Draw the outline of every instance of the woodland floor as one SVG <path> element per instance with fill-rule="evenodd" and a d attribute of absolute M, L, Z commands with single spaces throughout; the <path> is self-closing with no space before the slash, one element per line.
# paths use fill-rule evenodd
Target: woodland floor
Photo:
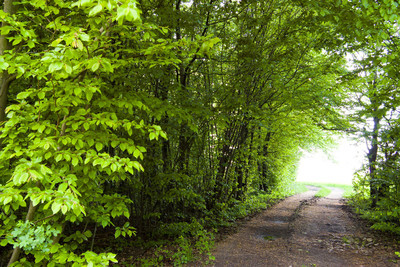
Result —
<path fill-rule="evenodd" d="M 369 230 L 365 221 L 361 220 L 351 212 L 342 197 L 343 191 L 337 188 L 330 188 L 333 192 L 328 196 L 320 199 L 312 197 L 319 189 L 315 187 L 310 187 L 308 192 L 290 197 L 259 214 L 243 224 L 236 233 L 228 235 L 216 244 L 213 254 L 216 259 L 211 266 L 358 266 L 400 266 L 400 259 L 393 253 L 399 250 L 399 244 L 396 238 Z"/>

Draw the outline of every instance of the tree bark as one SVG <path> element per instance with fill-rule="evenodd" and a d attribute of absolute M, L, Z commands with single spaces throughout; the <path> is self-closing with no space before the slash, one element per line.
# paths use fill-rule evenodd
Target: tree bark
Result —
<path fill-rule="evenodd" d="M 261 174 L 260 189 L 266 192 L 268 192 L 270 182 L 269 184 L 268 179 L 268 166 L 264 158 L 263 161 L 261 163 Z M 265 140 L 263 147 L 263 153 L 262 155 L 265 159 L 268 155 L 269 144 L 271 137 L 272 133 L 270 132 L 269 131 L 266 135 Z"/>
<path fill-rule="evenodd" d="M 213 197 L 211 201 L 206 207 L 213 207 L 216 203 L 220 202 L 224 193 L 224 187 L 229 181 L 227 176 L 229 171 L 228 171 L 232 164 L 235 154 L 241 147 L 245 142 L 248 136 L 248 124 L 249 120 L 247 117 L 242 123 L 239 129 L 235 131 L 235 124 L 233 124 L 226 130 L 225 134 L 225 138 L 226 142 L 223 146 L 220 154 L 218 158 L 218 167 L 217 172 L 215 176 L 215 184 L 213 192 Z M 227 202 L 227 199 L 223 200 Z"/>
<path fill-rule="evenodd" d="M 238 161 L 236 166 L 237 184 L 236 199 L 242 199 L 242 198 L 244 194 L 244 188 L 246 185 L 245 181 L 244 183 L 245 177 L 246 163 L 244 159 L 246 155 L 241 155 L 239 159 L 236 161 Z M 242 125 L 240 140 L 240 147 L 237 148 L 240 149 L 243 144 L 245 144 L 249 134 L 248 124 L 245 121 L 243 127 Z M 247 150 L 247 153 L 249 154 L 252 152 L 249 150 Z"/>
<path fill-rule="evenodd" d="M 21 250 L 21 248 L 19 247 L 14 248 L 14 249 L 8 264 L 7 266 L 12 266 L 10 265 L 17 261 L 18 261 Z M 26 221 L 32 221 L 35 213 L 36 209 L 37 206 L 34 206 L 32 200 L 30 203 L 26 217 Z"/>
<path fill-rule="evenodd" d="M 372 136 L 371 147 L 368 152 L 369 169 L 370 173 L 370 197 L 372 201 L 371 206 L 372 208 L 376 208 L 379 196 L 379 193 L 378 184 L 376 180 L 376 164 L 378 149 L 378 133 L 380 120 L 376 115 L 373 119 L 374 123 Z"/>
<path fill-rule="evenodd" d="M 5 70 L 0 73 L 0 123 L 6 120 L 5 110 L 7 106 L 7 98 L 9 85 L 10 83 L 13 79 L 6 70 Z M 3 55 L 5 51 L 11 49 L 10 43 L 7 40 L 6 35 L 0 35 L 0 55 Z M 3 3 L 3 10 L 4 12 L 9 14 L 13 14 L 14 12 L 13 0 L 4 0 Z M 3 20 L 2 25 L 2 27 L 6 26 L 6 24 Z"/>

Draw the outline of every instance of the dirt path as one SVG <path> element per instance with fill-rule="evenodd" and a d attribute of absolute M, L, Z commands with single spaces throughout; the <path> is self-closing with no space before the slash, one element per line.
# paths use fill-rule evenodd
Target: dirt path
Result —
<path fill-rule="evenodd" d="M 331 188 L 332 192 L 328 197 L 320 199 L 312 198 L 319 189 L 315 187 L 310 187 L 308 192 L 290 197 L 255 217 L 244 225 L 239 231 L 218 243 L 213 253 L 216 258 L 213 266 L 400 266 L 395 262 L 396 258 L 393 248 L 385 246 L 379 238 L 365 231 L 365 227 L 359 227 L 359 223 L 351 217 L 342 199 L 342 189 Z"/>

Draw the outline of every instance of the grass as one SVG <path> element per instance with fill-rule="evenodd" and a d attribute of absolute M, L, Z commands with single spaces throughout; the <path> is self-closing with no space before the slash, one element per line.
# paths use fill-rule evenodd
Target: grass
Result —
<path fill-rule="evenodd" d="M 323 186 L 324 187 L 321 187 L 319 191 L 315 194 L 315 197 L 322 198 L 328 196 L 331 192 L 332 191 L 328 188 Z"/>
<path fill-rule="evenodd" d="M 282 197 L 285 197 L 297 194 L 303 193 L 308 191 L 308 189 L 306 186 L 306 184 L 302 183 L 295 182 L 286 187 L 285 188 L 281 194 L 282 194 Z"/>
<path fill-rule="evenodd" d="M 297 182 L 297 184 L 304 185 L 304 186 L 308 185 L 312 186 L 321 187 L 320 191 L 317 192 L 316 196 L 319 197 L 324 197 L 327 191 L 326 190 L 329 190 L 328 194 L 330 193 L 330 189 L 326 187 L 332 187 L 339 188 L 344 190 L 343 197 L 348 198 L 352 195 L 353 191 L 353 189 L 352 185 L 337 184 L 331 183 L 327 183 L 307 182 Z M 319 196 L 317 195 L 320 194 L 324 196 Z M 325 191 L 324 188 L 326 189 Z"/>

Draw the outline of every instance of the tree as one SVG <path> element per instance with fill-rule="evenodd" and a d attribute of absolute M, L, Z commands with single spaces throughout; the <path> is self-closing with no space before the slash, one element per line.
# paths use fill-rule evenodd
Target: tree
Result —
<path fill-rule="evenodd" d="M 366 157 L 368 161 L 365 174 L 359 176 L 355 181 L 356 194 L 354 199 L 363 215 L 374 222 L 373 229 L 388 230 L 399 233 L 398 216 L 398 203 L 396 199 L 398 195 L 398 178 L 393 169 L 397 164 L 397 148 L 396 144 L 398 113 L 398 66 L 396 58 L 398 58 L 398 27 L 392 23 L 398 20 L 398 4 L 391 0 L 380 6 L 372 1 L 363 1 L 360 10 L 364 10 L 364 20 L 369 19 L 374 22 L 368 29 L 364 41 L 357 41 L 354 46 L 360 59 L 355 60 L 353 87 L 350 93 L 350 100 L 353 104 L 356 123 L 354 128 L 359 128 L 359 134 L 366 139 L 369 146 Z M 356 35 L 362 36 L 361 32 Z"/>
<path fill-rule="evenodd" d="M 111 261 L 116 262 L 115 254 L 78 251 L 78 244 L 96 234 L 97 226 L 115 227 L 117 237 L 122 234 L 130 236 L 135 233 L 129 222 L 117 227 L 112 223 L 112 218 L 123 216 L 129 218 L 128 206 L 131 201 L 127 196 L 113 192 L 107 192 L 105 184 L 116 183 L 132 178 L 135 172 L 144 171 L 140 162 L 146 150 L 141 144 L 147 137 L 151 140 L 166 136 L 159 126 L 145 124 L 137 114 L 148 111 L 146 106 L 123 88 L 127 83 L 113 86 L 115 74 L 134 64 L 122 56 L 125 50 L 124 45 L 128 41 L 140 43 L 142 34 L 152 32 L 147 26 L 141 24 L 139 14 L 135 1 L 112 1 L 106 2 L 86 1 L 68 2 L 22 1 L 15 6 L 16 11 L 14 15 L 9 12 L 0 13 L 7 24 L 3 24 L 2 33 L 9 32 L 8 40 L 15 46 L 2 55 L 3 78 L 14 74 L 18 79 L 12 88 L 12 104 L 7 107 L 7 119 L 2 128 L 3 147 L 0 153 L 2 174 L 7 182 L 0 187 L 1 219 L 2 246 L 13 245 L 14 250 L 8 265 L 18 262 L 25 262 L 26 258 L 19 259 L 21 252 L 32 255 L 36 263 L 61 264 L 72 262 L 83 264 L 107 264 Z M 85 228 L 78 231 L 65 230 L 70 223 L 94 224 L 94 232 Z M 129 50 L 124 55 L 140 54 L 140 50 Z"/>

